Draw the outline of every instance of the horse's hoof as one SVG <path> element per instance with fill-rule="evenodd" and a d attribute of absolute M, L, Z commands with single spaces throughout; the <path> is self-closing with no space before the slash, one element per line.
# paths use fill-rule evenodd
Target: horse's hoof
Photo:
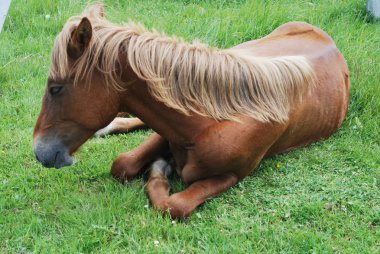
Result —
<path fill-rule="evenodd" d="M 172 168 L 169 163 L 162 158 L 159 158 L 150 165 L 148 170 L 150 171 L 150 177 L 161 177 L 166 178 L 171 175 L 173 171 Z"/>
<path fill-rule="evenodd" d="M 103 137 L 107 135 L 112 134 L 113 127 L 112 125 L 112 121 L 109 125 L 104 128 L 101 129 L 97 131 L 94 135 L 96 137 Z"/>
<path fill-rule="evenodd" d="M 122 154 L 116 159 L 115 159 L 112 165 L 111 171 L 111 175 L 117 180 L 122 183 L 125 184 L 135 176 L 139 173 L 139 168 L 133 165 L 132 161 L 129 157 L 128 154 Z"/>

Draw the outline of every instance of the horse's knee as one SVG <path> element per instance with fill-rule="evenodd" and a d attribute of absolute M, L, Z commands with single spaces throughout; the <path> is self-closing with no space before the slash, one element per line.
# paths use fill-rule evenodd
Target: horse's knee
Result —
<path fill-rule="evenodd" d="M 152 202 L 153 207 L 164 214 L 169 214 L 172 219 L 186 219 L 191 213 L 193 209 L 190 209 L 184 200 L 179 199 L 176 194 L 171 195 L 170 197 L 161 195 L 156 193 L 153 188 L 161 187 L 167 184 L 163 179 L 159 179 L 151 179 L 153 180 L 146 189 L 149 195 Z"/>
<path fill-rule="evenodd" d="M 139 170 L 141 169 L 138 164 L 135 158 L 128 153 L 126 153 L 119 155 L 114 161 L 111 170 L 111 175 L 116 179 L 122 182 L 129 180 L 138 174 Z"/>
<path fill-rule="evenodd" d="M 165 209 L 164 211 L 170 214 L 171 218 L 176 219 L 185 219 L 189 217 L 195 208 L 191 203 L 191 201 L 185 199 L 178 193 L 172 195 L 166 200 L 164 208 Z"/>

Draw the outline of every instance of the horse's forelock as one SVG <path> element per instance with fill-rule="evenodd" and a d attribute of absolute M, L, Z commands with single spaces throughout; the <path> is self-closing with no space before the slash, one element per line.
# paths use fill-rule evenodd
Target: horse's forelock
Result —
<path fill-rule="evenodd" d="M 55 39 L 53 48 L 52 53 L 52 60 L 49 75 L 49 77 L 55 80 L 63 80 L 68 79 L 71 75 L 73 66 L 70 66 L 69 58 L 67 48 L 68 50 L 68 45 L 73 32 L 78 24 L 80 19 L 77 17 L 71 17 L 64 26 L 62 30 Z"/>

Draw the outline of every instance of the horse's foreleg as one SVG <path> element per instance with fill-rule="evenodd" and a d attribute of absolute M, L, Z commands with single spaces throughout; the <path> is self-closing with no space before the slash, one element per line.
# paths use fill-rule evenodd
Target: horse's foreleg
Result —
<path fill-rule="evenodd" d="M 147 165 L 151 162 L 159 157 L 164 156 L 169 154 L 169 145 L 167 140 L 166 140 L 157 133 L 153 133 L 139 146 L 133 150 L 129 152 L 124 153 L 114 160 L 111 171 L 112 176 L 122 182 L 126 182 L 135 176 Z"/>
<path fill-rule="evenodd" d="M 152 204 L 155 208 L 164 212 L 169 212 L 172 218 L 177 218 L 182 219 L 187 218 L 196 207 L 203 203 L 208 199 L 213 197 L 227 190 L 238 182 L 238 178 L 235 174 L 229 173 L 207 178 L 193 182 L 190 186 L 181 192 L 173 194 L 169 197 L 169 183 L 167 177 L 168 173 L 172 170 L 165 163 L 157 161 L 150 166 L 152 167 L 145 190 Z"/>
<path fill-rule="evenodd" d="M 138 118 L 130 118 L 116 117 L 110 124 L 105 127 L 105 128 L 101 129 L 95 133 L 95 136 L 103 136 L 111 134 L 124 133 L 135 130 L 145 128 L 146 126 L 144 122 L 143 122 Z"/>
<path fill-rule="evenodd" d="M 172 169 L 168 163 L 162 159 L 158 159 L 150 165 L 149 172 L 149 176 L 147 184 L 145 186 L 145 190 L 148 195 L 151 202 L 155 208 L 159 208 L 164 206 L 166 200 L 169 196 L 170 186 L 167 177 L 172 173 Z"/>

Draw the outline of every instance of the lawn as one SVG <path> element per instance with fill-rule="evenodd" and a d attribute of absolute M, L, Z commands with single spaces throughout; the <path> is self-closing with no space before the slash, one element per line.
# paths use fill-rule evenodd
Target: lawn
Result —
<path fill-rule="evenodd" d="M 138 131 L 133 133 L 92 139 L 86 143 L 76 155 L 76 165 L 58 170 L 43 168 L 35 159 L 31 148 L 33 127 L 39 112 L 50 62 L 50 52 L 56 35 L 70 16 L 81 13 L 87 1 L 61 0 L 13 0 L 0 39 L 0 253 L 207 253 L 380 253 L 380 27 L 366 17 L 364 0 L 286 0 L 276 1 L 254 0 L 218 0 L 213 1 L 189 0 L 145 0 L 105 1 L 107 18 L 119 24 L 132 19 L 152 28 L 190 40 L 197 38 L 215 47 L 229 47 L 244 41 L 264 36 L 283 23 L 294 20 L 306 21 L 323 29 L 331 35 L 347 60 L 351 74 L 351 98 L 348 115 L 341 129 L 328 140 L 263 161 L 257 169 L 243 181 L 225 193 L 205 203 L 185 222 L 172 221 L 151 209 L 143 188 L 145 180 L 141 177 L 124 186 L 113 180 L 108 173 L 112 162 L 120 153 L 138 146 L 151 131 Z M 173 191 L 180 191 L 184 186 L 177 179 L 172 179 Z"/>

